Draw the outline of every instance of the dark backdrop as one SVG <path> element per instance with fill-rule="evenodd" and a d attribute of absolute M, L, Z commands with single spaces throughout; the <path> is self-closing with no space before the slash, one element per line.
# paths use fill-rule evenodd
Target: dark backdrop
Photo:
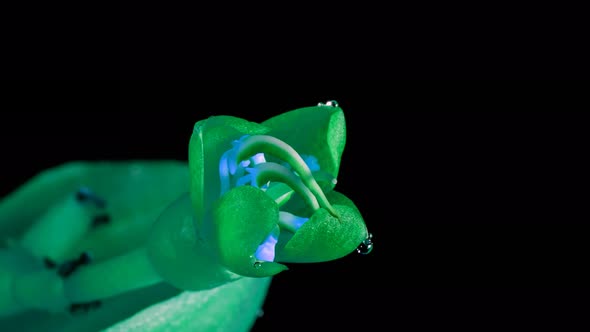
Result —
<path fill-rule="evenodd" d="M 208 82 L 43 83 L 9 88 L 1 117 L 0 146 L 2 153 L 1 192 L 3 196 L 40 170 L 71 160 L 185 158 L 193 123 L 210 115 L 227 114 L 258 122 L 285 111 L 336 98 L 345 112 L 349 135 L 337 187 L 357 204 L 374 236 L 375 251 L 367 256 L 351 255 L 335 262 L 292 266 L 274 279 L 261 317 L 254 330 L 305 329 L 421 330 L 425 329 L 482 330 L 572 324 L 581 313 L 580 300 L 586 302 L 588 234 L 584 226 L 588 218 L 579 211 L 586 204 L 587 186 L 582 184 L 583 167 L 585 126 L 580 113 L 584 106 L 572 100 L 579 88 L 535 83 L 362 82 L 273 82 L 264 84 L 243 81 L 230 83 Z"/>

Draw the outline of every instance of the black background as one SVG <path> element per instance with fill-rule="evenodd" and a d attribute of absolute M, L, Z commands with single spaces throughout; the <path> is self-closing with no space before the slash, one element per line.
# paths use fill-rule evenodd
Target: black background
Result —
<path fill-rule="evenodd" d="M 582 208 L 587 206 L 587 186 L 583 184 L 586 127 L 580 112 L 586 108 L 575 99 L 580 87 L 561 84 L 446 82 L 265 82 L 157 82 L 54 82 L 14 86 L 6 90 L 7 101 L 1 116 L 0 147 L 2 152 L 1 195 L 8 193 L 38 171 L 71 160 L 134 159 L 186 159 L 188 142 L 194 122 L 212 115 L 227 114 L 258 122 L 280 113 L 335 98 L 345 111 L 348 137 L 337 188 L 357 204 L 374 236 L 375 250 L 368 256 L 351 255 L 343 259 L 322 264 L 290 265 L 290 269 L 274 278 L 264 308 L 265 315 L 256 322 L 255 331 L 290 329 L 346 329 L 414 331 L 434 328 L 471 331 L 491 329 L 516 330 L 551 326 L 562 329 L 579 321 L 587 295 L 588 232 L 584 226 L 588 219 Z"/>

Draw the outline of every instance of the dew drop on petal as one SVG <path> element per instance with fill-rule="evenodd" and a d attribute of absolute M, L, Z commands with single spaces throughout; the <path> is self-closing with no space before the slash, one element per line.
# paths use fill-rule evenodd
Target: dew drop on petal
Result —
<path fill-rule="evenodd" d="M 373 245 L 372 238 L 373 237 L 371 233 L 369 233 L 367 238 L 357 247 L 357 253 L 361 254 L 362 255 L 366 255 L 370 253 L 373 249 Z"/>
<path fill-rule="evenodd" d="M 318 103 L 318 106 L 335 107 L 338 107 L 339 105 L 337 101 L 335 100 L 331 100 L 324 103 Z"/>

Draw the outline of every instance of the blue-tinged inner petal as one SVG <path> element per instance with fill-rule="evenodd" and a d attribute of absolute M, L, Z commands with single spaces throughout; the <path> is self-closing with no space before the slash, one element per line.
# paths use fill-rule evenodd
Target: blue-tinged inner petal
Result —
<path fill-rule="evenodd" d="M 250 173 L 239 178 L 236 183 L 236 187 L 248 184 L 252 184 L 251 185 L 256 187 L 256 184 L 255 179 Z"/>
<path fill-rule="evenodd" d="M 312 155 L 304 155 L 302 154 L 301 156 L 304 161 L 310 170 L 311 171 L 313 172 L 321 170 L 320 169 L 320 165 L 316 157 Z"/>
<path fill-rule="evenodd" d="M 254 256 L 257 260 L 264 261 L 273 262 L 275 257 L 275 247 L 279 237 L 280 229 L 277 224 L 273 229 L 269 235 L 265 240 L 257 249 Z"/>
<path fill-rule="evenodd" d="M 226 151 L 222 156 L 220 160 L 219 167 L 220 180 L 221 186 L 220 191 L 220 195 L 222 195 L 228 191 L 229 191 L 230 187 L 230 182 L 228 162 L 228 157 L 229 151 Z"/>
<path fill-rule="evenodd" d="M 256 176 L 255 169 L 250 167 L 267 162 L 264 153 L 258 153 L 249 158 L 250 159 L 240 161 L 236 160 L 236 155 L 242 141 L 248 137 L 248 134 L 239 139 L 232 141 L 232 148 L 225 152 L 220 159 L 219 168 L 221 187 L 220 194 L 223 195 L 231 189 L 238 186 L 247 185 L 251 185 L 255 187 L 259 187 L 256 183 Z M 261 185 L 259 189 L 266 190 L 269 184 Z"/>

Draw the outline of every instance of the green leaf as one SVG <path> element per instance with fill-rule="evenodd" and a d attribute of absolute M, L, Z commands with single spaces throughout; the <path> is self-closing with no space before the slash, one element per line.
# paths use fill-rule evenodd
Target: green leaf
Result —
<path fill-rule="evenodd" d="M 249 331 L 253 325 L 262 305 L 270 283 L 270 278 L 244 278 L 239 280 L 208 291 L 192 292 L 184 292 L 170 300 L 159 303 L 108 329 L 104 332 L 139 331 L 143 332 L 176 331 L 200 331 L 204 332 L 213 331 Z"/>
<path fill-rule="evenodd" d="M 336 178 L 338 174 L 342 154 L 344 149 L 346 138 L 346 128 L 344 115 L 342 109 L 338 107 L 317 106 L 302 108 L 284 113 L 265 121 L 261 124 L 272 129 L 267 134 L 278 138 L 290 145 L 300 154 L 312 155 L 317 158 L 321 169 L 331 174 Z"/>
<path fill-rule="evenodd" d="M 263 242 L 277 224 L 279 212 L 277 204 L 260 189 L 249 186 L 240 186 L 229 191 L 220 198 L 213 209 L 212 219 L 215 229 L 215 238 L 221 264 L 225 266 L 230 270 L 240 275 L 252 277 L 262 277 L 274 275 L 286 269 L 284 265 L 272 262 L 266 262 L 255 264 L 256 260 L 254 254 L 259 245 Z"/>
<path fill-rule="evenodd" d="M 104 300 L 100 308 L 95 310 L 91 310 L 81 315 L 73 315 L 69 313 L 53 313 L 37 310 L 30 310 L 20 314 L 7 317 L 0 317 L 0 326 L 3 331 L 36 332 L 40 331 L 49 332 L 60 332 L 99 331 L 119 322 L 124 320 L 146 308 L 158 302 L 170 299 L 181 292 L 177 289 L 166 284 L 162 283 L 160 284 L 130 292 Z M 138 329 L 141 329 L 141 320 L 136 320 Z"/>
<path fill-rule="evenodd" d="M 286 243 L 282 242 L 276 249 L 276 261 L 285 262 L 307 263 L 328 261 L 340 258 L 355 250 L 368 234 L 363 218 L 353 202 L 340 193 L 332 191 L 327 196 L 332 205 L 340 215 L 339 219 L 332 217 L 326 209 L 318 209 L 312 216 Z"/>
<path fill-rule="evenodd" d="M 140 332 L 172 331 L 185 332 L 200 331 L 204 332 L 215 331 L 249 331 L 254 324 L 268 290 L 271 278 L 243 278 L 211 290 L 194 292 L 188 291 L 182 292 L 166 284 L 161 284 L 134 291 L 104 300 L 100 308 L 78 315 L 66 313 L 59 314 L 37 311 L 29 311 L 22 314 L 0 319 L 0 325 L 3 331 L 35 332 L 39 331 L 52 332 L 64 332 L 97 331 L 105 329 L 110 332 L 119 331 L 135 331 Z"/>

